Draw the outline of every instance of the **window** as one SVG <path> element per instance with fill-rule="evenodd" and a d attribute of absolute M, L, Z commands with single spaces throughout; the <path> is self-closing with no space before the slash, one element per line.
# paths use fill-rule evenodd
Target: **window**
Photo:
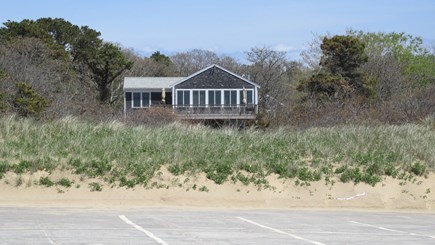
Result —
<path fill-rule="evenodd" d="M 247 101 L 246 102 L 247 105 L 252 105 L 253 103 L 253 90 L 246 90 Z M 240 104 L 243 105 L 243 90 L 240 90 Z"/>
<path fill-rule="evenodd" d="M 208 94 L 209 92 L 208 105 L 213 106 L 221 106 L 221 91 L 219 90 L 210 90 L 209 89 Z"/>
<path fill-rule="evenodd" d="M 226 106 L 231 105 L 237 105 L 237 91 L 235 90 L 225 90 L 224 93 L 224 103 Z"/>
<path fill-rule="evenodd" d="M 193 93 L 193 105 L 205 105 L 206 98 L 205 97 L 206 95 L 205 90 L 198 90 L 200 91 L 194 90 Z"/>
<path fill-rule="evenodd" d="M 177 105 L 182 106 L 186 106 L 190 105 L 190 91 L 188 90 L 178 90 L 177 93 Z"/>
<path fill-rule="evenodd" d="M 209 95 L 208 96 L 209 102 L 208 100 L 208 105 L 213 106 L 215 105 L 215 91 L 208 91 Z"/>
<path fill-rule="evenodd" d="M 150 97 L 148 92 L 144 92 L 146 93 L 142 93 L 142 107 L 148 107 L 150 104 Z"/>
<path fill-rule="evenodd" d="M 125 95 L 125 99 L 126 103 L 130 103 L 131 106 L 132 97 L 132 93 L 130 92 L 126 92 Z"/>
<path fill-rule="evenodd" d="M 177 91 L 177 105 L 181 105 L 185 104 L 183 102 L 183 91 Z"/>
<path fill-rule="evenodd" d="M 248 90 L 247 93 L 247 104 L 254 104 L 253 97 L 253 92 L 252 90 Z"/>
<path fill-rule="evenodd" d="M 161 103 L 161 92 L 151 92 L 151 104 L 153 105 L 157 105 Z"/>
<path fill-rule="evenodd" d="M 133 93 L 133 106 L 131 107 L 136 108 L 142 107 L 141 106 L 141 93 Z"/>

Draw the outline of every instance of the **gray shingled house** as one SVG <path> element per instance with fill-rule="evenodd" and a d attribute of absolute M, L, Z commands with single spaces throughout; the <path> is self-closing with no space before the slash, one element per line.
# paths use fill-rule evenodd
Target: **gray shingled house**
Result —
<path fill-rule="evenodd" d="M 124 115 L 126 117 L 135 110 L 143 108 L 149 108 L 155 106 L 165 106 L 172 107 L 174 112 L 183 119 L 254 119 L 258 111 L 258 92 L 259 86 L 253 82 L 245 78 L 223 68 L 217 65 L 212 65 L 187 77 L 126 77 L 124 80 Z"/>

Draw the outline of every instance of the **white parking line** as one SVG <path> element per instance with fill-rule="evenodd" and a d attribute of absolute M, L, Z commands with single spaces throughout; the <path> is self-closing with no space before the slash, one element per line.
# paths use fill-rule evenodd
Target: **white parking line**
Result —
<path fill-rule="evenodd" d="M 57 244 L 50 238 L 45 230 L 42 230 L 45 236 L 48 240 L 50 243 L 50 244 L 55 245 Z"/>
<path fill-rule="evenodd" d="M 348 222 L 352 223 L 368 227 L 371 227 L 382 230 L 393 232 L 405 234 L 413 236 L 417 236 L 428 237 L 434 239 L 435 239 L 435 236 L 429 235 L 420 234 L 409 232 L 397 230 L 387 228 L 364 223 L 354 221 L 350 221 Z"/>
<path fill-rule="evenodd" d="M 293 238 L 298 240 L 302 240 L 316 245 L 324 245 L 326 244 L 322 243 L 304 238 L 287 232 L 274 228 L 266 226 L 250 220 L 246 219 L 242 217 L 235 217 L 237 218 L 248 223 L 258 226 L 262 228 L 266 229 L 282 234 L 287 235 Z"/>
<path fill-rule="evenodd" d="M 126 217 L 126 216 L 122 215 L 117 216 L 126 223 L 132 226 L 138 230 L 143 232 L 144 233 L 149 237 L 156 241 L 158 244 L 165 245 L 169 245 L 165 241 L 156 236 L 152 233 L 149 231 L 148 231 L 141 227 L 142 226 L 137 225 L 131 221 Z"/>

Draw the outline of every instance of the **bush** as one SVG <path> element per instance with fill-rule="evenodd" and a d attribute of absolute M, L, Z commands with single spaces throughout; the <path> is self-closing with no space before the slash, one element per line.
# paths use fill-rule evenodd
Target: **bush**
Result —
<path fill-rule="evenodd" d="M 45 108 L 49 105 L 49 101 L 40 95 L 35 91 L 33 89 L 31 85 L 23 82 L 16 83 L 17 91 L 13 99 L 13 103 L 15 108 L 20 116 L 27 117 L 31 116 L 38 117 Z"/>
<path fill-rule="evenodd" d="M 420 162 L 416 162 L 410 166 L 410 172 L 418 176 L 421 176 L 425 174 L 426 170 L 426 166 L 420 163 Z"/>
<path fill-rule="evenodd" d="M 8 163 L 6 162 L 0 161 L 0 178 L 1 180 L 5 172 L 6 173 L 8 170 L 9 172 L 10 167 Z"/>
<path fill-rule="evenodd" d="M 211 166 L 205 170 L 207 178 L 214 181 L 217 184 L 223 184 L 233 172 L 231 164 L 223 164 L 225 163 L 219 164 L 220 163 Z"/>
<path fill-rule="evenodd" d="M 61 186 L 68 187 L 68 188 L 71 187 L 73 182 L 67 178 L 62 178 L 56 182 L 56 184 Z"/>
<path fill-rule="evenodd" d="M 93 182 L 89 184 L 90 189 L 92 193 L 93 192 L 96 191 L 101 192 L 103 188 L 102 187 L 99 183 L 95 182 Z"/>
<path fill-rule="evenodd" d="M 157 126 L 161 126 L 169 124 L 177 121 L 177 117 L 174 113 L 171 107 L 166 107 L 162 106 L 160 107 L 153 107 L 144 109 L 140 109 L 130 112 L 129 113 L 126 123 L 130 125 L 140 125 Z"/>
<path fill-rule="evenodd" d="M 39 184 L 42 185 L 47 186 L 45 187 L 50 187 L 54 185 L 54 182 L 50 180 L 48 176 L 46 177 L 41 177 L 39 181 Z"/>

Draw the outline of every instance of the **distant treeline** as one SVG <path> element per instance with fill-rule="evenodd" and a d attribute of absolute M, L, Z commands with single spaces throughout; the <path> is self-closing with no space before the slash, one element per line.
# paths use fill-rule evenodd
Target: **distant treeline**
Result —
<path fill-rule="evenodd" d="M 32 117 L 42 120 L 56 119 L 71 115 L 94 121 L 118 119 L 122 111 L 122 84 L 124 76 L 187 76 L 211 64 L 218 64 L 230 70 L 247 77 L 261 86 L 259 107 L 260 111 L 257 123 L 261 126 L 291 126 L 302 127 L 325 126 L 347 123 L 377 123 L 400 124 L 435 117 L 435 53 L 433 48 L 424 46 L 422 39 L 405 33 L 373 33 L 351 30 L 344 35 L 328 36 L 316 36 L 309 44 L 309 48 L 301 53 L 302 61 L 288 60 L 285 52 L 276 51 L 268 47 L 255 47 L 246 52 L 247 64 L 243 64 L 228 56 L 221 56 L 213 52 L 197 49 L 178 53 L 169 57 L 157 51 L 149 57 L 141 57 L 134 51 L 103 40 L 99 32 L 87 26 L 77 26 L 63 19 L 42 18 L 37 20 L 7 21 L 0 30 L 0 110 L 2 114 L 13 113 L 23 117 Z"/>

